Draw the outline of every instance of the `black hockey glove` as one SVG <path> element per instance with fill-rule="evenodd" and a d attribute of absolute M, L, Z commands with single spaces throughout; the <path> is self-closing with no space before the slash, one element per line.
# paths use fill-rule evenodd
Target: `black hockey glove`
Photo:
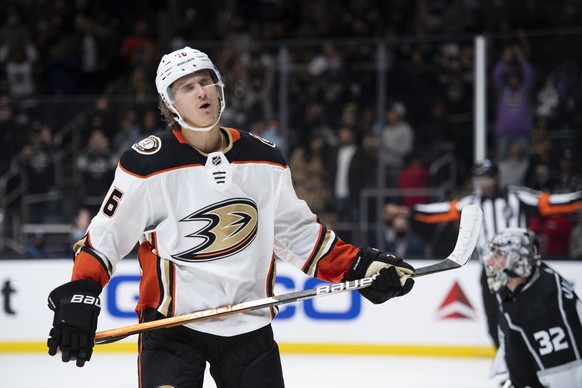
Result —
<path fill-rule="evenodd" d="M 98 316 L 100 312 L 100 300 L 98 296 L 102 289 L 101 283 L 88 279 L 70 281 L 58 287 L 49 294 L 48 301 L 49 308 L 54 311 L 53 327 L 50 332 L 47 343 L 49 355 L 54 356 L 60 348 L 62 355 L 62 362 L 68 362 L 75 359 L 77 367 L 82 367 L 86 361 L 90 360 L 93 349 Z"/>
<path fill-rule="evenodd" d="M 413 267 L 402 259 L 390 254 L 385 253 L 373 248 L 360 248 L 360 252 L 352 264 L 345 279 L 348 280 L 354 280 L 372 276 L 374 280 L 370 287 L 359 290 L 360 294 L 375 304 L 380 304 L 394 297 L 405 295 L 411 290 L 414 284 L 414 280 L 409 276 L 415 272 Z"/>

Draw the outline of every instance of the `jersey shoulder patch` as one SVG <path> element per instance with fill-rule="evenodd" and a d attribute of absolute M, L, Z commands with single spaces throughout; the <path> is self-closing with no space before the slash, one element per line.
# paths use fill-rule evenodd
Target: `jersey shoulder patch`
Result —
<path fill-rule="evenodd" d="M 237 160 L 247 162 L 267 162 L 280 165 L 286 167 L 287 163 L 281 150 L 272 142 L 252 133 L 240 130 L 240 140 L 235 143 L 237 150 Z"/>
<path fill-rule="evenodd" d="M 141 177 L 146 177 L 162 171 L 189 165 L 204 165 L 205 159 L 198 153 L 193 151 L 191 147 L 180 144 L 171 132 L 167 131 L 150 136 L 133 145 L 132 147 L 123 153 L 120 162 L 120 167 L 128 173 Z"/>
<path fill-rule="evenodd" d="M 273 148 L 276 148 L 276 144 L 263 138 L 251 132 L 249 132 L 249 135 L 253 136 L 255 138 L 265 144 Z"/>
<path fill-rule="evenodd" d="M 162 146 L 162 142 L 159 136 L 151 135 L 146 138 L 134 144 L 131 148 L 137 152 L 144 155 L 151 155 L 156 153 L 160 150 Z"/>

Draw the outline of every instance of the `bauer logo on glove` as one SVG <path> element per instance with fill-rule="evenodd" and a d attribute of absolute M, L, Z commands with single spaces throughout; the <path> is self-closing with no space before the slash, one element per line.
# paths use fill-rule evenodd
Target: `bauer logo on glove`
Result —
<path fill-rule="evenodd" d="M 69 303 L 82 303 L 91 305 L 95 304 L 97 307 L 100 307 L 100 299 L 97 297 L 81 294 L 74 294 L 71 299 Z"/>

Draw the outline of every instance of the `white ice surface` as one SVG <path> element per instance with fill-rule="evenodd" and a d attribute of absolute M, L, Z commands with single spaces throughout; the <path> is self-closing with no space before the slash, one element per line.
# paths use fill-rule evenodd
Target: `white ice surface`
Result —
<path fill-rule="evenodd" d="M 286 388 L 332 387 L 337 388 L 368 387 L 439 388 L 499 388 L 499 381 L 487 379 L 491 359 L 366 356 L 349 357 L 345 356 L 312 356 L 283 354 L 282 359 Z M 120 388 L 137 387 L 136 356 L 131 354 L 118 354 L 100 353 L 94 354 L 93 359 L 81 369 L 71 363 L 65 364 L 55 357 L 42 354 L 5 354 L 0 354 L 0 387 L 21 388 Z M 216 388 L 215 384 L 207 373 L 204 388 Z"/>

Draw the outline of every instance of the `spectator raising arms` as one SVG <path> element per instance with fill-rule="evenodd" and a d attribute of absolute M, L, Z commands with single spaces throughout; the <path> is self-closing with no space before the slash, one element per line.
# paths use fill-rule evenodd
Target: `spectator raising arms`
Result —
<path fill-rule="evenodd" d="M 497 159 L 502 160 L 506 158 L 510 144 L 514 142 L 520 142 L 525 149 L 529 149 L 531 141 L 530 137 L 533 127 L 533 112 L 530 103 L 530 95 L 534 80 L 534 70 L 524 55 L 521 47 L 517 44 L 510 44 L 504 48 L 503 54 L 493 69 L 492 78 L 497 92 L 496 129 L 497 151 Z"/>

